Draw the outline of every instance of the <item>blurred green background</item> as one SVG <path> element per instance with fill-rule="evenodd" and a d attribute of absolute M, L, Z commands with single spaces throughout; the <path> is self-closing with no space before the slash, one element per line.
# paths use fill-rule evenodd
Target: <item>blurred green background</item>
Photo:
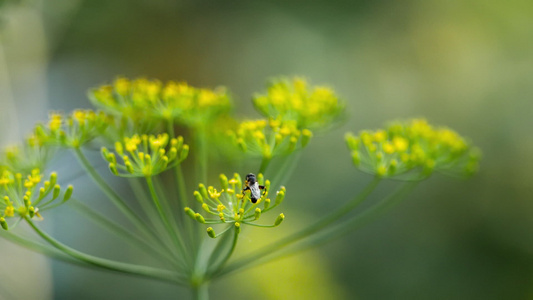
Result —
<path fill-rule="evenodd" d="M 46 119 L 49 109 L 65 111 L 90 106 L 85 94 L 88 88 L 111 80 L 118 75 L 183 80 L 197 86 L 227 85 L 234 98 L 238 117 L 257 118 L 250 101 L 252 93 L 262 91 L 268 78 L 279 75 L 301 75 L 315 83 L 331 85 L 347 102 L 350 118 L 344 125 L 325 135 L 315 137 L 287 185 L 289 193 L 283 206 L 288 221 L 274 230 L 250 232 L 241 240 L 237 255 L 288 231 L 310 224 L 324 212 L 339 206 L 371 179 L 353 169 L 343 139 L 344 132 L 378 127 L 388 120 L 424 116 L 433 124 L 450 126 L 482 148 L 484 155 L 479 175 L 465 182 L 436 176 L 419 187 L 406 201 L 372 224 L 344 238 L 314 250 L 215 282 L 211 290 L 213 299 L 533 299 L 533 133 L 533 2 L 529 0 L 372 1 L 324 0 L 300 1 L 267 1 L 80 0 L 2 1 L 0 8 L 0 141 L 3 145 L 16 141 L 38 121 Z M 187 291 L 157 282 L 85 269 L 42 259 L 0 240 L 0 299 L 180 299 L 187 296 Z M 89 252 L 113 258 L 128 257 L 134 260 L 137 254 L 64 207 L 42 224 L 60 240 Z M 86 179 L 72 177 L 78 193 L 89 192 L 92 187 Z M 64 163 L 53 166 L 61 172 L 76 174 L 77 165 Z M 105 199 L 93 199 L 94 206 L 105 205 Z M 381 187 L 384 194 L 392 184 Z"/>

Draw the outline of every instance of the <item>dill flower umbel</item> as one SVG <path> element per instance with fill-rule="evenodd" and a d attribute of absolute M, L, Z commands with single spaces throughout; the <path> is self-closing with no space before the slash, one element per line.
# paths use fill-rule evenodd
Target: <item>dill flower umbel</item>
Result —
<path fill-rule="evenodd" d="M 306 146 L 312 137 L 311 131 L 307 129 L 299 130 L 295 121 L 283 121 L 273 119 L 269 120 L 253 120 L 241 122 L 235 130 L 229 130 L 228 133 L 233 143 L 243 152 L 254 156 L 258 156 L 269 159 L 277 155 L 288 154 Z"/>
<path fill-rule="evenodd" d="M 5 218 L 20 217 L 14 225 L 23 218 L 27 216 L 31 218 L 35 216 L 41 217 L 40 213 L 47 210 L 62 204 L 69 200 L 72 194 L 73 189 L 71 185 L 62 193 L 60 185 L 57 184 L 57 173 L 51 173 L 48 180 L 42 183 L 43 176 L 38 169 L 35 169 L 25 176 L 21 173 L 15 173 L 5 170 L 0 175 L 0 224 L 6 231 L 9 227 Z"/>
<path fill-rule="evenodd" d="M 76 110 L 67 116 L 57 113 L 50 114 L 49 122 L 46 126 L 41 124 L 35 127 L 35 135 L 46 144 L 52 145 L 56 145 L 69 148 L 78 148 L 91 141 L 104 133 L 105 129 L 111 124 L 111 120 L 109 116 L 102 112 L 96 112 L 92 110 Z"/>
<path fill-rule="evenodd" d="M 393 122 L 385 130 L 367 131 L 361 131 L 357 137 L 350 133 L 345 136 L 347 144 L 352 153 L 353 162 L 360 170 L 382 177 L 393 177 L 402 179 L 421 179 L 427 177 L 434 171 L 450 175 L 461 176 L 471 175 L 477 171 L 480 156 L 479 150 L 471 145 L 463 138 L 454 131 L 445 127 L 434 128 L 423 119 L 415 119 L 405 122 Z"/>
<path fill-rule="evenodd" d="M 194 193 L 195 200 L 200 203 L 203 210 L 207 215 L 206 217 L 199 213 L 195 212 L 190 208 L 186 206 L 185 211 L 190 217 L 199 222 L 205 224 L 229 224 L 239 228 L 244 224 L 261 227 L 274 227 L 279 225 L 285 219 L 284 214 L 280 214 L 275 221 L 273 225 L 260 225 L 253 223 L 257 220 L 265 213 L 282 203 L 284 199 L 286 191 L 284 187 L 277 191 L 275 200 L 273 204 L 268 196 L 270 185 L 270 181 L 264 179 L 262 174 L 258 174 L 257 179 L 258 186 L 264 187 L 260 197 L 252 204 L 250 192 L 245 191 L 240 175 L 236 173 L 229 181 L 225 174 L 220 174 L 220 183 L 221 189 L 217 190 L 212 186 L 207 187 L 202 183 Z M 225 230 L 217 235 L 212 227 L 207 228 L 208 235 L 213 238 L 218 237 L 232 227 L 230 226 Z"/>
<path fill-rule="evenodd" d="M 163 121 L 172 121 L 190 127 L 200 126 L 212 121 L 231 108 L 231 101 L 225 88 L 221 87 L 214 89 L 203 89 L 190 86 L 186 83 L 170 81 L 164 84 L 157 80 L 150 80 L 142 78 L 132 80 L 125 78 L 117 78 L 112 85 L 106 85 L 93 89 L 89 93 L 89 97 L 94 104 L 110 114 L 139 123 L 157 123 Z"/>
<path fill-rule="evenodd" d="M 34 169 L 43 169 L 49 161 L 55 150 L 45 145 L 43 139 L 33 134 L 24 140 L 22 144 L 10 146 L 4 149 L 0 157 L 0 165 L 6 166 L 10 171 L 15 172 L 29 173 Z"/>
<path fill-rule="evenodd" d="M 109 168 L 114 175 L 125 177 L 143 177 L 156 175 L 182 162 L 188 156 L 189 146 L 183 143 L 183 137 L 179 137 L 170 139 L 167 133 L 156 135 L 133 135 L 115 143 L 115 153 L 111 152 L 105 147 L 102 148 L 102 155 L 109 163 Z M 119 159 L 117 162 L 117 155 Z"/>
<path fill-rule="evenodd" d="M 332 89 L 322 86 L 308 87 L 308 83 L 303 78 L 295 78 L 291 80 L 287 79 L 277 79 L 272 81 L 268 87 L 266 94 L 257 94 L 253 99 L 254 106 L 258 111 L 266 117 L 285 121 L 290 120 L 295 121 L 298 129 L 321 129 L 329 127 L 341 116 L 344 111 L 344 103 L 340 101 L 338 97 Z"/>

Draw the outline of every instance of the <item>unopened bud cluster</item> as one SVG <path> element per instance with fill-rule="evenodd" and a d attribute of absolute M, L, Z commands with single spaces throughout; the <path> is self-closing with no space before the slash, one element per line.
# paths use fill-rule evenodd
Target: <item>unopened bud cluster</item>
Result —
<path fill-rule="evenodd" d="M 194 191 L 194 197 L 200 204 L 202 208 L 202 213 L 193 211 L 190 207 L 185 208 L 185 213 L 198 222 L 206 224 L 233 224 L 239 233 L 242 224 L 252 224 L 260 218 L 265 213 L 282 203 L 284 199 L 286 191 L 283 186 L 276 194 L 276 198 L 273 204 L 268 196 L 270 187 L 270 181 L 263 178 L 262 174 L 257 174 L 258 184 L 265 187 L 261 196 L 255 204 L 250 201 L 250 192 L 244 190 L 243 183 L 239 174 L 235 173 L 229 181 L 225 174 L 220 174 L 220 183 L 221 189 L 217 190 L 212 186 L 207 187 L 203 184 L 199 185 L 198 190 Z M 263 226 L 261 227 L 274 227 L 280 225 L 284 218 L 284 214 L 280 214 L 273 225 Z M 208 235 L 213 238 L 217 237 L 213 228 L 209 227 L 207 230 Z"/>
<path fill-rule="evenodd" d="M 159 135 L 135 135 L 116 142 L 114 152 L 110 152 L 107 148 L 103 147 L 101 152 L 104 159 L 109 162 L 109 168 L 114 175 L 125 177 L 144 177 L 156 175 L 182 162 L 188 156 L 189 148 L 183 141 L 183 137 L 179 137 L 170 139 L 168 134 L 164 133 Z"/>
<path fill-rule="evenodd" d="M 427 123 L 425 119 L 415 119 L 405 122 L 393 122 L 385 130 L 367 131 L 361 131 L 358 136 L 348 133 L 345 138 L 348 146 L 351 151 L 353 163 L 361 170 L 382 177 L 390 177 L 410 179 L 423 179 L 435 171 L 450 175 L 463 176 L 471 175 L 477 171 L 480 154 L 478 149 L 473 147 L 462 137 L 450 129 L 443 127 L 436 128 Z"/>
<path fill-rule="evenodd" d="M 22 217 L 28 217 L 32 218 L 35 216 L 41 217 L 40 213 L 48 209 L 59 205 L 69 200 L 72 195 L 73 189 L 70 185 L 63 193 L 59 184 L 57 184 L 57 173 L 51 173 L 48 180 L 42 182 L 43 176 L 38 169 L 35 169 L 25 176 L 21 173 L 13 173 L 4 169 L 0 175 L 0 224 L 3 229 L 8 230 L 9 226 L 5 218 Z"/>

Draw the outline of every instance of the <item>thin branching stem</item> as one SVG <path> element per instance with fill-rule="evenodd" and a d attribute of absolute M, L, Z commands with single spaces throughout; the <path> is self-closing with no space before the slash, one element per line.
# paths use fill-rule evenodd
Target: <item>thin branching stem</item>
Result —
<path fill-rule="evenodd" d="M 281 251 L 257 259 L 248 265 L 239 267 L 234 269 L 230 268 L 226 269 L 221 272 L 220 276 L 229 274 L 236 271 L 266 263 L 273 260 L 290 256 L 320 245 L 343 236 L 360 228 L 376 219 L 400 201 L 411 191 L 417 186 L 418 182 L 407 182 L 396 190 L 380 201 L 363 212 L 326 229 L 317 233 L 297 244 L 290 247 L 286 250 Z"/>
<path fill-rule="evenodd" d="M 87 266 L 84 262 L 75 259 L 58 250 L 55 248 L 45 244 L 28 239 L 17 234 L 14 234 L 8 231 L 0 230 L 0 237 L 4 238 L 16 244 L 24 247 L 28 249 L 45 255 L 55 259 L 74 264 Z"/>
<path fill-rule="evenodd" d="M 75 199 L 70 199 L 69 204 L 80 213 L 84 215 L 103 228 L 113 233 L 118 237 L 121 237 L 132 245 L 137 247 L 151 256 L 154 257 L 161 262 L 170 263 L 179 269 L 180 267 L 176 262 L 174 258 L 155 245 L 146 241 L 137 235 L 132 233 L 122 226 L 109 219 L 97 211 L 94 210 L 90 207 Z"/>
<path fill-rule="evenodd" d="M 265 256 L 269 255 L 297 242 L 323 229 L 330 224 L 335 222 L 351 211 L 369 196 L 376 187 L 380 181 L 380 179 L 376 177 L 373 181 L 368 184 L 359 194 L 346 204 L 327 216 L 315 223 L 303 229 L 265 247 L 256 251 L 252 254 L 237 261 L 230 265 L 222 272 L 220 274 L 228 273 L 233 271 L 233 269 L 240 269 L 253 262 Z"/>
<path fill-rule="evenodd" d="M 127 218 L 146 238 L 153 240 L 153 236 L 156 236 L 153 231 L 151 231 L 145 222 L 127 205 L 115 191 L 111 188 L 101 176 L 93 167 L 80 148 L 74 148 L 75 154 L 83 168 L 88 172 L 90 176 L 97 185 L 111 201 Z"/>
<path fill-rule="evenodd" d="M 119 262 L 94 256 L 81 252 L 65 245 L 56 240 L 47 234 L 34 224 L 32 220 L 27 215 L 24 218 L 37 234 L 55 248 L 72 257 L 83 262 L 105 269 L 144 277 L 166 281 L 176 284 L 182 284 L 185 278 L 177 272 L 145 266 Z"/>
<path fill-rule="evenodd" d="M 146 176 L 146 181 L 149 188 L 152 199 L 161 218 L 166 228 L 169 235 L 170 235 L 176 246 L 187 262 L 187 257 L 190 259 L 189 254 L 184 245 L 180 232 L 174 231 L 162 207 L 158 196 L 155 190 L 151 176 Z"/>

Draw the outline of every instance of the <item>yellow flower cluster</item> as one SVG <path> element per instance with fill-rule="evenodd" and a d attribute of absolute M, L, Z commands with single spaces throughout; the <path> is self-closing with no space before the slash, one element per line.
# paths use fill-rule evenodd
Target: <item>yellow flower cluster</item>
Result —
<path fill-rule="evenodd" d="M 38 168 L 44 168 L 50 159 L 54 151 L 50 147 L 46 147 L 42 139 L 35 135 L 31 135 L 25 139 L 23 143 L 19 145 L 15 145 L 5 148 L 0 156 L 0 165 L 6 166 L 10 171 L 15 172 L 29 173 L 32 170 Z"/>
<path fill-rule="evenodd" d="M 117 78 L 112 85 L 105 85 L 94 89 L 89 92 L 89 97 L 95 105 L 114 115 L 122 117 L 138 122 L 161 121 L 161 120 L 172 121 L 188 126 L 195 126 L 202 125 L 215 119 L 221 114 L 231 109 L 231 102 L 225 88 L 209 89 L 201 89 L 189 86 L 187 83 L 170 81 L 164 84 L 157 80 L 148 80 L 143 78 L 132 80 L 125 78 Z"/>
<path fill-rule="evenodd" d="M 189 146 L 183 143 L 183 137 L 171 138 L 165 133 L 156 136 L 152 135 L 133 135 L 115 143 L 115 153 L 111 152 L 105 147 L 102 148 L 102 155 L 109 163 L 109 167 L 113 174 L 124 177 L 143 177 L 156 175 L 182 162 L 188 156 Z M 119 156 L 120 162 L 116 161 Z"/>
<path fill-rule="evenodd" d="M 479 151 L 471 146 L 468 142 L 455 132 L 450 129 L 443 127 L 436 128 L 427 123 L 425 119 L 414 119 L 406 122 L 396 122 L 389 125 L 385 130 L 362 131 L 357 137 L 350 133 L 346 134 L 346 141 L 352 153 L 353 163 L 363 171 L 382 177 L 392 177 L 408 179 L 421 179 L 427 177 L 435 170 L 445 174 L 460 176 L 470 175 L 477 171 L 480 156 Z"/>
<path fill-rule="evenodd" d="M 270 120 L 250 120 L 241 122 L 235 130 L 229 130 L 228 133 L 233 143 L 239 147 L 243 152 L 269 159 L 277 155 L 290 153 L 307 145 L 312 136 L 312 132 L 307 129 L 299 130 L 295 121 L 281 121 L 272 119 Z"/>
<path fill-rule="evenodd" d="M 274 227 L 279 225 L 284 219 L 284 215 L 280 214 L 275 221 L 273 225 L 260 225 L 253 223 L 257 220 L 266 212 L 281 204 L 284 199 L 286 189 L 283 187 L 277 192 L 275 201 L 271 206 L 271 201 L 268 197 L 268 191 L 270 188 L 270 180 L 264 180 L 262 173 L 257 175 L 258 184 L 265 187 L 260 198 L 254 204 L 250 200 L 250 191 L 244 191 L 243 183 L 239 174 L 235 173 L 233 177 L 228 180 L 227 176 L 223 174 L 219 175 L 221 188 L 219 191 L 212 186 L 206 188 L 204 184 L 199 184 L 198 190 L 194 191 L 194 197 L 200 204 L 204 212 L 208 214 L 207 218 L 201 214 L 193 211 L 190 207 L 186 207 L 185 211 L 190 217 L 199 222 L 205 224 L 233 224 L 240 230 L 241 224 L 245 224 L 262 227 Z M 207 228 L 208 235 L 213 238 L 217 237 L 224 233 L 229 227 L 221 233 L 217 235 L 212 227 Z"/>
<path fill-rule="evenodd" d="M 35 136 L 41 141 L 46 144 L 55 145 L 72 148 L 78 148 L 104 133 L 106 129 L 113 121 L 111 117 L 102 112 L 96 112 L 92 110 L 74 110 L 71 114 L 66 116 L 55 112 L 51 114 L 47 125 L 37 125 L 35 129 Z"/>
<path fill-rule="evenodd" d="M 253 100 L 254 105 L 257 110 L 266 117 L 283 120 L 292 120 L 296 122 L 298 128 L 319 129 L 327 128 L 329 126 L 341 116 L 344 111 L 344 103 L 342 103 L 332 89 L 320 86 L 309 88 L 307 82 L 303 79 L 299 78 L 295 78 L 291 80 L 284 79 L 274 80 L 268 87 L 267 94 L 260 94 L 255 96 Z"/>
<path fill-rule="evenodd" d="M 60 198 L 61 188 L 57 183 L 57 173 L 51 173 L 48 180 L 41 184 L 43 176 L 38 169 L 34 169 L 24 177 L 23 173 L 14 173 L 4 169 L 0 175 L 0 224 L 3 229 L 8 230 L 9 226 L 5 219 L 17 216 L 21 217 L 28 216 L 32 218 L 36 215 L 40 218 L 40 213 L 46 210 L 62 204 L 71 198 L 73 190 L 73 186 L 69 186 Z"/>

